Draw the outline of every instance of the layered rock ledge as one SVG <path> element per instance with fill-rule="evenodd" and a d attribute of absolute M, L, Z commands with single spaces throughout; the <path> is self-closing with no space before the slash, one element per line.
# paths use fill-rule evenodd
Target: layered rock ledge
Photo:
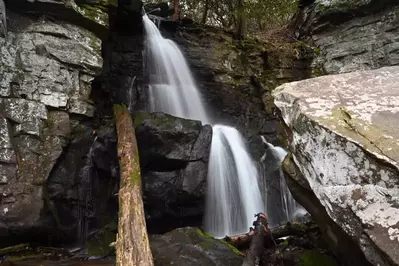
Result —
<path fill-rule="evenodd" d="M 399 76 L 399 67 L 387 67 L 382 69 L 327 76 L 285 84 L 277 88 L 274 92 L 276 106 L 281 110 L 283 119 L 292 132 L 290 147 L 293 160 L 306 180 L 302 180 L 309 186 L 332 219 L 356 242 L 370 262 L 375 265 L 399 265 L 399 255 L 396 250 L 399 246 Z"/>

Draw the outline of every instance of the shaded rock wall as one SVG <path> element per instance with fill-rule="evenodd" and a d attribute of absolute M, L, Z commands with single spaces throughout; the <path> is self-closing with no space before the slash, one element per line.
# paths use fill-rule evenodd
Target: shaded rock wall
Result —
<path fill-rule="evenodd" d="M 109 18 L 117 17 L 121 20 L 127 17 L 140 18 L 141 5 L 137 6 L 138 12 L 123 5 L 116 9 L 117 1 L 34 1 L 17 0 L 6 2 L 7 12 L 1 11 L 2 16 L 7 13 L 8 32 L 5 38 L 1 38 L 0 79 L 0 130 L 1 134 L 0 149 L 0 175 L 2 181 L 0 185 L 0 234 L 2 238 L 1 245 L 25 241 L 48 243 L 55 245 L 74 242 L 78 239 L 84 240 L 86 235 L 116 218 L 117 202 L 115 197 L 118 181 L 118 165 L 115 147 L 116 143 L 110 106 L 114 100 L 100 86 L 99 75 L 104 72 L 103 65 L 108 66 L 104 61 L 104 40 L 108 40 L 109 29 L 117 23 Z M 136 1 L 129 1 L 129 5 Z"/>
<path fill-rule="evenodd" d="M 2 44 L 0 64 L 1 72 L 0 100 L 2 141 L 1 146 L 1 172 L 3 183 L 1 187 L 1 222 L 4 236 L 9 236 L 12 232 L 43 226 L 42 219 L 47 220 L 45 213 L 46 185 L 51 172 L 74 134 L 74 128 L 80 124 L 80 120 L 93 117 L 95 108 L 90 101 L 91 81 L 102 71 L 101 40 L 88 30 L 72 24 L 41 18 L 22 16 L 11 11 L 8 14 L 8 33 L 6 39 L 1 39 Z"/>
<path fill-rule="evenodd" d="M 399 5 L 397 1 L 378 1 L 368 0 L 366 1 L 316 1 L 309 5 L 304 6 L 294 22 L 298 37 L 308 39 L 317 49 L 313 65 L 315 75 L 328 74 L 345 73 L 360 70 L 366 70 L 379 68 L 385 66 L 399 65 L 399 20 Z"/>
<path fill-rule="evenodd" d="M 201 226 L 204 207 L 208 161 L 212 136 L 212 128 L 208 125 L 202 126 L 201 122 L 182 119 L 160 113 L 147 114 L 142 113 L 134 118 L 139 149 L 144 188 L 144 201 L 149 231 L 155 232 L 164 232 L 179 227 L 189 225 Z"/>

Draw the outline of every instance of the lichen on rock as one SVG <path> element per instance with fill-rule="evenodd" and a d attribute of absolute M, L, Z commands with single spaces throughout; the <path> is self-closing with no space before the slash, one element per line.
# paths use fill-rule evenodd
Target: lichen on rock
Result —
<path fill-rule="evenodd" d="M 399 91 L 397 85 L 399 67 L 388 67 L 377 70 L 327 76 L 283 85 L 274 92 L 276 105 L 281 110 L 283 119 L 292 131 L 293 136 L 290 146 L 294 160 L 305 177 L 311 188 L 334 221 L 357 242 L 369 261 L 374 264 L 390 265 L 383 254 L 387 254 L 392 261 L 399 263 L 399 257 L 395 251 L 399 243 L 399 232 L 396 227 L 399 223 L 399 141 L 398 116 L 399 110 Z"/>
<path fill-rule="evenodd" d="M 9 28 L 7 38 L 0 38 L 1 47 L 0 52 L 0 116 L 0 179 L 2 184 L 0 188 L 0 221 L 5 243 L 12 241 L 11 230 L 21 238 L 20 232 L 29 232 L 45 227 L 43 216 L 47 215 L 46 190 L 47 181 L 73 134 L 75 123 L 79 126 L 79 121 L 73 120 L 70 116 L 93 117 L 95 109 L 93 103 L 90 99 L 91 82 L 102 70 L 101 40 L 91 32 L 79 26 L 63 21 L 48 18 L 22 15 L 8 11 Z M 39 3 L 32 3 L 32 8 Z"/>

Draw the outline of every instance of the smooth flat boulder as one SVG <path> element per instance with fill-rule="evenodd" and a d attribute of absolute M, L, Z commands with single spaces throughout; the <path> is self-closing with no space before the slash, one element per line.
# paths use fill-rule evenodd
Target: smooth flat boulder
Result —
<path fill-rule="evenodd" d="M 369 261 L 375 265 L 399 265 L 399 255 L 397 251 L 399 245 L 399 67 L 387 67 L 382 69 L 327 76 L 285 84 L 277 88 L 274 92 L 276 106 L 280 109 L 284 120 L 292 132 L 290 148 L 294 160 L 312 190 L 329 215 L 359 246 Z"/>

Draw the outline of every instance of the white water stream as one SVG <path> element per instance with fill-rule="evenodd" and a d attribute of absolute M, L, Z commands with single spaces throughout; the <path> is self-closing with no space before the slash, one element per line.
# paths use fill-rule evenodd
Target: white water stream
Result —
<path fill-rule="evenodd" d="M 257 181 L 258 173 L 254 163 L 247 151 L 241 134 L 232 127 L 221 125 L 214 125 L 208 172 L 208 187 L 206 203 L 205 230 L 212 235 L 219 237 L 246 232 L 252 224 L 255 214 L 263 211 L 263 205 Z M 199 91 L 186 61 L 178 46 L 171 40 L 163 38 L 156 25 L 150 20 L 148 16 L 144 15 L 143 20 L 146 33 L 146 48 L 147 70 L 149 74 L 150 101 L 151 111 L 158 111 L 185 118 L 199 120 L 205 124 L 211 122 L 206 112 Z"/>
<path fill-rule="evenodd" d="M 283 172 L 281 168 L 281 165 L 287 153 L 283 148 L 277 146 L 271 145 L 273 144 L 267 142 L 265 138 L 261 136 L 262 140 L 267 146 L 271 154 L 277 161 L 275 165 L 278 169 L 279 175 L 279 185 L 280 197 L 283 210 L 285 215 L 284 220 L 287 221 L 291 221 L 296 220 L 304 216 L 308 212 L 304 208 L 295 201 L 286 183 Z M 269 209 L 269 213 L 271 212 Z"/>
<path fill-rule="evenodd" d="M 247 232 L 254 219 L 254 214 L 261 212 L 264 208 L 257 180 L 258 176 L 258 171 L 247 151 L 242 137 L 238 131 L 231 127 L 219 125 L 213 126 L 213 137 L 210 156 L 208 174 L 208 186 L 206 204 L 205 227 L 207 232 L 216 237 L 220 237 Z"/>
<path fill-rule="evenodd" d="M 149 19 L 147 15 L 144 15 L 143 20 L 146 33 L 146 51 L 147 69 L 149 77 L 149 94 L 151 111 L 157 111 L 167 113 L 178 117 L 199 120 L 205 123 L 209 123 L 207 115 L 203 106 L 201 97 L 187 63 L 182 53 L 177 45 L 173 41 L 163 37 L 155 24 Z"/>

